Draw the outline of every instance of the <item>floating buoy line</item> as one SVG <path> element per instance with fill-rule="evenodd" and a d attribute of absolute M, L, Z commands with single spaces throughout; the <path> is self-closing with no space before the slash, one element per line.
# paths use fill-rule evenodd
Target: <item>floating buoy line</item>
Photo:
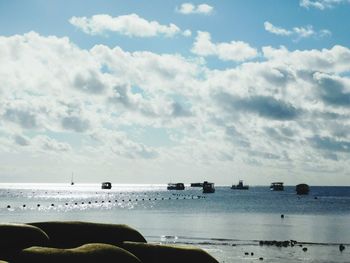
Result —
<path fill-rule="evenodd" d="M 46 202 L 42 203 L 34 203 L 33 201 L 31 205 L 27 204 L 17 205 L 13 206 L 9 204 L 2 207 L 10 211 L 17 209 L 37 209 L 42 210 L 40 209 L 65 208 L 72 208 L 85 207 L 83 208 L 92 207 L 107 207 L 110 203 L 110 207 L 115 207 L 115 204 L 136 204 L 142 202 L 156 201 L 175 200 L 184 200 L 201 199 L 205 199 L 207 196 L 195 195 L 189 195 L 172 193 L 171 196 L 164 197 L 159 197 L 160 193 L 154 194 L 158 197 L 139 197 L 134 199 L 129 197 L 126 198 L 126 195 L 134 195 L 137 193 L 130 193 L 126 194 L 121 192 L 118 199 L 109 199 L 85 201 L 87 200 L 85 198 L 84 201 L 79 201 L 75 200 L 70 202 L 64 201 L 63 202 L 51 203 Z M 12 197 L 20 197 L 25 194 L 21 191 L 20 194 Z M 107 196 L 110 197 L 110 195 L 118 195 L 118 193 L 107 193 Z M 60 194 L 60 192 L 56 192 L 52 193 L 45 192 L 45 194 Z M 32 192 L 33 196 L 31 197 L 35 197 L 36 192 Z M 96 194 L 102 194 L 97 192 L 96 192 Z M 7 194 L 11 194 L 8 191 Z M 43 194 L 41 191 L 39 194 Z M 144 195 L 148 195 L 145 192 Z M 137 195 L 143 195 L 142 193 L 140 194 Z"/>

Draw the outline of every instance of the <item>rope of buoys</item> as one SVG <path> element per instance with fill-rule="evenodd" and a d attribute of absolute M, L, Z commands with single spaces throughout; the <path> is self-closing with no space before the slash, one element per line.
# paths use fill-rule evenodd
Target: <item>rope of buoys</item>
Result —
<path fill-rule="evenodd" d="M 166 198 L 167 197 L 155 198 L 148 198 L 149 201 L 153 201 L 164 200 L 168 199 L 169 200 L 177 200 L 182 199 L 180 200 L 195 199 L 204 199 L 207 197 L 205 196 L 199 196 L 201 195 L 196 196 L 192 195 L 188 195 L 172 194 L 174 197 L 175 198 L 170 197 Z M 134 200 L 132 199 L 122 199 L 122 202 L 133 202 L 144 201 L 147 199 L 143 198 L 141 199 L 135 198 Z M 11 205 L 7 205 L 6 207 L 7 209 L 11 209 L 12 208 Z M 55 205 L 56 204 L 52 203 L 48 206 L 50 207 L 54 207 Z M 27 208 L 27 205 L 23 203 L 22 208 Z M 39 208 L 40 206 L 41 208 L 41 204 L 40 204 L 35 205 Z M 66 201 L 65 206 L 67 206 L 70 204 L 67 202 Z M 79 202 L 75 202 L 74 205 L 77 206 Z M 105 200 L 101 200 L 101 203 L 105 203 Z M 108 203 L 112 203 L 112 200 L 108 200 Z M 81 204 L 84 205 L 85 203 L 86 202 L 82 201 Z M 86 204 L 92 204 L 92 202 L 90 201 Z M 117 203 L 118 201 L 117 199 L 113 200 Z M 98 203 L 97 199 L 94 203 Z M 178 197 L 181 196 L 182 198 Z M 176 195 L 176 199 L 175 197 Z"/>

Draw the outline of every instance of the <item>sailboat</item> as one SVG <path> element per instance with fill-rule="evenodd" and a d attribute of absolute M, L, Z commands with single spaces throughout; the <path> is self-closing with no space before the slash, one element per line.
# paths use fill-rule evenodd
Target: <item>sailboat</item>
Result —
<path fill-rule="evenodd" d="M 71 185 L 74 185 L 74 181 L 73 174 L 72 172 L 71 181 Z"/>

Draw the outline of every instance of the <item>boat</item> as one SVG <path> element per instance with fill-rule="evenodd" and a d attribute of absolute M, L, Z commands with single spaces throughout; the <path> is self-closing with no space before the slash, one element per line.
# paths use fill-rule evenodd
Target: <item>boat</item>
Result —
<path fill-rule="evenodd" d="M 249 188 L 249 186 L 247 185 L 243 185 L 243 180 L 239 180 L 239 183 L 236 185 L 232 185 L 231 189 L 238 190 L 248 190 Z"/>
<path fill-rule="evenodd" d="M 203 193 L 214 193 L 215 191 L 214 183 L 209 183 L 211 182 L 204 181 L 203 184 Z"/>
<path fill-rule="evenodd" d="M 273 182 L 272 184 L 271 182 L 270 189 L 272 191 L 284 191 L 284 189 L 283 182 Z"/>
<path fill-rule="evenodd" d="M 101 186 L 102 189 L 111 189 L 112 188 L 112 184 L 109 182 L 103 182 Z"/>
<path fill-rule="evenodd" d="M 71 185 L 74 185 L 73 174 L 72 172 L 71 181 Z"/>
<path fill-rule="evenodd" d="M 167 190 L 184 190 L 185 188 L 184 184 L 182 183 L 169 183 L 167 187 Z"/>
<path fill-rule="evenodd" d="M 190 186 L 193 187 L 203 187 L 203 183 L 191 183 Z"/>
<path fill-rule="evenodd" d="M 303 183 L 304 184 L 300 184 L 296 185 L 296 191 L 298 195 L 306 195 L 308 194 L 310 190 L 308 185 Z"/>

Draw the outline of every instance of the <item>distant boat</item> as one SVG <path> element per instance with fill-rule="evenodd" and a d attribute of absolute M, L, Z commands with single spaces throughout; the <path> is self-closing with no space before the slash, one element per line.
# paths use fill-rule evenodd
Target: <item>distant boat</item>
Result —
<path fill-rule="evenodd" d="M 203 183 L 191 183 L 190 186 L 193 187 L 203 187 Z"/>
<path fill-rule="evenodd" d="M 102 189 L 111 189 L 112 188 L 112 184 L 109 182 L 103 182 L 101 186 Z"/>
<path fill-rule="evenodd" d="M 211 182 L 204 181 L 203 184 L 203 193 L 214 193 L 215 191 L 214 183 L 209 183 Z"/>
<path fill-rule="evenodd" d="M 185 188 L 184 184 L 182 183 L 169 183 L 167 187 L 167 190 L 184 190 Z"/>
<path fill-rule="evenodd" d="M 239 183 L 236 185 L 232 185 L 231 189 L 238 190 L 248 190 L 249 188 L 249 186 L 247 185 L 243 185 L 243 180 L 239 180 Z"/>
<path fill-rule="evenodd" d="M 284 189 L 283 182 L 273 182 L 272 184 L 271 182 L 270 189 L 272 191 L 284 191 Z"/>
<path fill-rule="evenodd" d="M 306 184 L 300 184 L 296 185 L 296 191 L 298 195 L 307 195 L 309 193 L 309 189 L 310 190 L 308 185 Z"/>

